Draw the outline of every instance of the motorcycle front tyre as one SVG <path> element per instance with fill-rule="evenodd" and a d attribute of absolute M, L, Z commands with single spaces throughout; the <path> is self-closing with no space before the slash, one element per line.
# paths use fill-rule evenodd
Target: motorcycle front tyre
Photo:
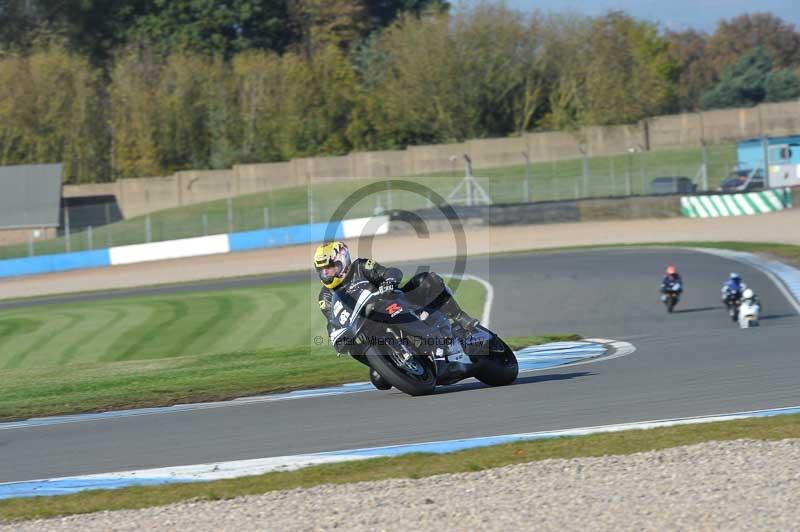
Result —
<path fill-rule="evenodd" d="M 419 376 L 411 376 L 403 369 L 397 366 L 392 358 L 383 354 L 377 346 L 373 346 L 366 353 L 366 358 L 370 366 L 374 369 L 391 385 L 409 395 L 416 396 L 428 395 L 434 392 L 436 385 L 436 376 L 432 360 L 425 357 L 415 357 L 417 363 L 421 365 L 424 370 L 423 374 Z"/>

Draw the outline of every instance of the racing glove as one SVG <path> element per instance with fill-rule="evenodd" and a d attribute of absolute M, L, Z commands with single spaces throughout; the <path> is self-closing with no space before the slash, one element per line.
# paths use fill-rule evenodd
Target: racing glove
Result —
<path fill-rule="evenodd" d="M 387 278 L 380 285 L 378 291 L 381 295 L 382 294 L 393 291 L 397 286 L 398 284 L 396 280 L 391 278 Z"/>

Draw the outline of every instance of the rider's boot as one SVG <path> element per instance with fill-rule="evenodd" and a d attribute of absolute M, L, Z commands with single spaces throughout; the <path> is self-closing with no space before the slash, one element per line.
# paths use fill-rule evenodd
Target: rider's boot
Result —
<path fill-rule="evenodd" d="M 374 369 L 370 368 L 369 374 L 371 383 L 379 390 L 388 390 L 392 388 L 391 384 L 387 381 Z"/>
<path fill-rule="evenodd" d="M 474 330 L 479 324 L 479 320 L 471 317 L 459 306 L 453 297 L 451 297 L 441 306 L 441 310 L 451 319 L 468 333 Z"/>

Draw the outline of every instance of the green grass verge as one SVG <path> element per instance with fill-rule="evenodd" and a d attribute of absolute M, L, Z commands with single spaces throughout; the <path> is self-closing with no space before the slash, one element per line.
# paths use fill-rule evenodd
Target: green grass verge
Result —
<path fill-rule="evenodd" d="M 93 491 L 64 496 L 0 500 L 0 519 L 7 520 L 42 518 L 107 510 L 132 509 L 165 505 L 182 501 L 215 500 L 327 484 L 338 484 L 394 478 L 422 478 L 440 474 L 475 471 L 540 460 L 630 454 L 718 440 L 750 439 L 773 440 L 800 437 L 800 415 L 787 415 L 774 417 L 645 430 L 639 430 L 502 445 L 444 455 L 420 454 L 317 466 L 290 472 L 279 472 L 214 482 L 131 488 L 109 491 Z"/>
<path fill-rule="evenodd" d="M 313 281 L 255 288 L 128 298 L 53 305 L 0 312 L 0 366 L 3 372 L 3 385 L 0 389 L 0 420 L 223 399 L 246 395 L 339 384 L 367 378 L 363 366 L 347 357 L 339 358 L 328 345 L 315 346 L 314 337 L 327 338 L 322 317 L 315 301 L 319 285 Z M 464 308 L 473 315 L 481 315 L 486 290 L 476 281 L 461 281 L 455 293 Z"/>
<path fill-rule="evenodd" d="M 602 197 L 649 193 L 650 179 L 662 175 L 685 175 L 693 179 L 703 160 L 701 149 L 693 148 L 650 152 L 638 154 L 588 158 L 589 188 L 583 191 L 583 161 L 579 159 L 532 164 L 528 169 L 524 165 L 477 170 L 475 174 L 495 203 L 510 203 L 567 199 L 582 197 Z M 268 208 L 269 226 L 276 227 L 328 220 L 351 193 L 376 180 L 353 180 L 332 184 L 321 182 L 310 186 L 272 191 L 233 198 L 233 231 L 244 231 L 265 228 L 264 208 Z M 150 215 L 151 239 L 155 241 L 228 233 L 227 200 L 222 200 L 159 211 Z M 91 245 L 94 249 L 145 242 L 145 216 L 140 216 L 93 229 Z M 425 195 L 388 189 L 364 200 L 346 215 L 350 218 L 371 215 L 383 208 L 421 209 L 432 205 Z M 710 186 L 715 187 L 735 163 L 735 144 L 709 146 L 709 164 Z M 464 176 L 460 165 L 451 172 L 401 178 L 421 184 L 446 197 Z M 71 235 L 68 247 L 66 238 L 35 242 L 34 255 L 90 249 L 88 231 Z M 0 258 L 28 256 L 30 250 L 27 244 L 0 247 Z"/>
<path fill-rule="evenodd" d="M 582 336 L 570 333 L 551 333 L 547 334 L 534 336 L 509 337 L 504 339 L 509 346 L 513 349 L 520 349 L 529 346 L 553 342 L 581 340 Z"/>
<path fill-rule="evenodd" d="M 697 247 L 701 247 L 731 250 L 770 255 L 796 265 L 800 265 L 800 246 L 796 245 L 770 243 L 764 242 L 681 242 L 670 244 L 674 246 Z"/>
<path fill-rule="evenodd" d="M 147 360 L 243 351 L 311 345 L 313 337 L 324 333 L 324 324 L 316 302 L 318 286 L 309 281 L 278 285 L 266 285 L 254 288 L 135 297 L 52 305 L 0 312 L 0 369 L 9 370 L 63 366 L 74 364 Z"/>
<path fill-rule="evenodd" d="M 800 246 L 796 245 L 761 242 L 707 241 L 688 241 L 682 242 L 675 242 L 653 243 L 648 242 L 629 244 L 602 244 L 566 246 L 547 248 L 534 248 L 526 250 L 518 250 L 503 252 L 492 252 L 492 256 L 554 253 L 598 249 L 641 248 L 667 248 L 671 247 L 690 248 L 704 248 L 724 249 L 747 252 L 769 256 L 800 267 Z"/>

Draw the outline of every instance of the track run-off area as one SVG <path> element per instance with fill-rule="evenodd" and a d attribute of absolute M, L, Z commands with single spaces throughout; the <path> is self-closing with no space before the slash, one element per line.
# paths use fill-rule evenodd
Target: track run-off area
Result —
<path fill-rule="evenodd" d="M 522 374 L 514 386 L 491 388 L 471 382 L 441 389 L 433 396 L 413 398 L 393 390 L 305 397 L 290 401 L 243 401 L 220 408 L 198 409 L 36 426 L 26 425 L 0 430 L 0 481 L 8 482 L 271 457 L 574 428 L 790 407 L 800 404 L 800 357 L 797 346 L 800 317 L 784 291 L 759 269 L 722 257 L 694 250 L 644 248 L 512 254 L 469 258 L 467 272 L 490 281 L 494 289 L 491 326 L 504 336 L 520 336 L 546 332 L 575 332 L 585 337 L 609 338 L 635 345 L 634 355 Z M 719 300 L 719 287 L 730 271 L 738 271 L 763 300 L 763 320 L 760 328 L 740 330 L 729 320 Z M 686 292 L 674 315 L 667 315 L 656 291 L 665 264 L 676 263 L 685 279 Z M 207 290 L 211 287 L 243 287 L 276 282 L 275 277 L 221 281 L 178 288 L 182 290 Z M 452 271 L 448 260 L 429 263 L 436 271 Z"/>

